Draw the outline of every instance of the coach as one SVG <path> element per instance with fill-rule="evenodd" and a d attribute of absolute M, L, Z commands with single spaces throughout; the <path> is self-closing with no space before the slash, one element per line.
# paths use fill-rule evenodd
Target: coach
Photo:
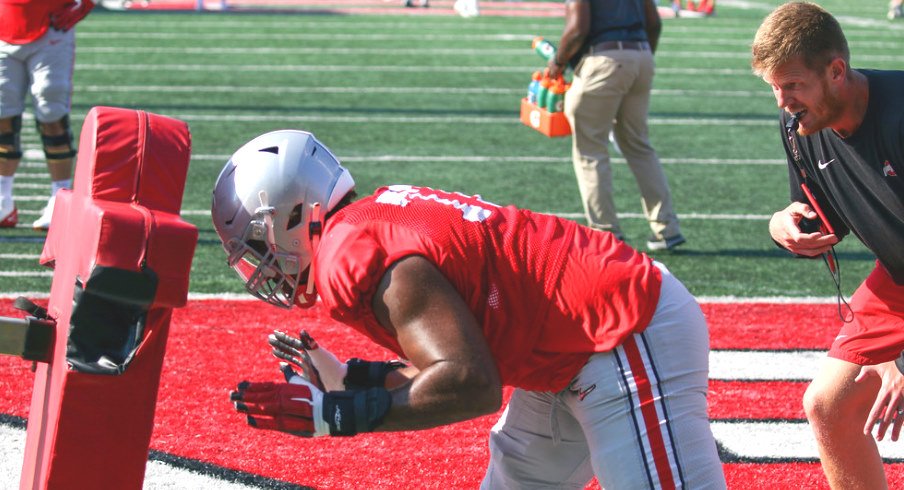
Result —
<path fill-rule="evenodd" d="M 813 3 L 792 2 L 775 9 L 760 26 L 752 47 L 752 69 L 771 86 L 782 113 L 782 135 L 790 169 L 791 205 L 773 215 L 769 227 L 772 238 L 786 249 L 803 256 L 824 256 L 835 273 L 833 245 L 851 232 L 877 255 L 877 266 L 851 297 L 849 313 L 826 358 L 804 397 L 805 410 L 817 440 L 823 468 L 833 488 L 887 488 L 882 462 L 870 429 L 878 421 L 877 439 L 881 440 L 891 425 L 893 441 L 898 439 L 904 417 L 904 377 L 894 363 L 904 349 L 904 183 L 900 175 L 904 169 L 904 71 L 852 70 L 848 45 L 839 23 L 832 15 Z"/>

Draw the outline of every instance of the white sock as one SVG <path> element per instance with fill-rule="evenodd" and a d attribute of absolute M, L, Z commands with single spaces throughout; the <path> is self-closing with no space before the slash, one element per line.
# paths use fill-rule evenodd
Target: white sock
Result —
<path fill-rule="evenodd" d="M 71 179 L 64 179 L 66 180 L 52 181 L 51 186 L 51 197 L 55 196 L 57 192 L 61 189 L 71 189 Z"/>
<path fill-rule="evenodd" d="M 14 176 L 0 176 L 0 199 L 5 200 L 12 200 L 13 196 L 13 188 Z"/>

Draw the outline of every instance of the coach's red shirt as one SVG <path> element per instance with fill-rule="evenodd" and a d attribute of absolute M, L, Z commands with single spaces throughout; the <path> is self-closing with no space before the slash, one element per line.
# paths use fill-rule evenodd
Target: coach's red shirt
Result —
<path fill-rule="evenodd" d="M 50 25 L 50 14 L 73 0 L 0 0 L 0 40 L 12 44 L 26 44 L 36 40 L 45 34 Z"/>
<path fill-rule="evenodd" d="M 336 213 L 328 222 L 315 257 L 315 283 L 323 303 L 332 317 L 357 329 L 381 345 L 405 357 L 396 339 L 378 323 L 371 308 L 375 290 L 388 267 L 405 256 L 420 255 L 434 263 L 459 292 L 480 324 L 505 384 L 532 390 L 557 391 L 565 389 L 592 353 L 610 350 L 630 334 L 644 330 L 652 317 L 659 297 L 661 275 L 650 259 L 613 238 L 612 234 L 596 231 L 565 219 L 508 206 L 503 208 L 474 197 L 422 187 L 394 186 L 382 188 Z"/>

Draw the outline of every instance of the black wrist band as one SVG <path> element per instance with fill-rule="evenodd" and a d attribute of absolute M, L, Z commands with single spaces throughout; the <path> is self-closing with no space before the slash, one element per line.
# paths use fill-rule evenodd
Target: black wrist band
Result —
<path fill-rule="evenodd" d="M 331 436 L 352 436 L 364 432 L 370 432 L 383 423 L 383 418 L 390 409 L 392 400 L 389 391 L 381 387 L 364 390 L 329 392 L 324 394 L 323 401 L 323 419 L 328 423 Z"/>
<path fill-rule="evenodd" d="M 895 364 L 899 371 L 903 374 L 904 374 L 904 352 L 902 352 L 902 354 L 895 360 Z"/>
<path fill-rule="evenodd" d="M 398 361 L 367 361 L 356 358 L 348 359 L 347 366 L 347 371 L 344 381 L 346 389 L 351 390 L 356 390 L 365 389 L 373 387 L 384 387 L 386 376 L 391 372 L 404 366 L 404 364 Z"/>

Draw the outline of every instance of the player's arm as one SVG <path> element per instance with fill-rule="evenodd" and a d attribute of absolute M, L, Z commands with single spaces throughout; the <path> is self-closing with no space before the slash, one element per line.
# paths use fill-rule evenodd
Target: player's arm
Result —
<path fill-rule="evenodd" d="M 94 0 L 75 0 L 65 4 L 55 11 L 51 13 L 51 25 L 56 29 L 62 31 L 67 31 L 73 28 L 74 26 L 88 15 L 95 5 Z"/>
<path fill-rule="evenodd" d="M 329 378 L 322 365 L 313 376 L 308 367 L 313 362 L 298 357 L 304 352 L 311 356 L 318 349 L 308 349 L 277 356 L 303 369 L 300 375 L 287 363 L 281 367 L 287 383 L 242 381 L 229 396 L 236 410 L 247 415 L 247 422 L 255 428 L 282 431 L 305 437 L 329 435 L 348 436 L 364 432 L 425 429 L 468 419 L 497 411 L 501 407 L 502 393 L 498 370 L 476 320 L 456 290 L 435 266 L 422 257 L 412 256 L 401 260 L 389 268 L 380 282 L 373 300 L 374 312 L 379 322 L 396 336 L 411 366 L 390 370 L 380 382 L 355 383 L 349 388 L 350 365 L 343 378 L 336 369 L 334 376 L 337 389 L 344 383 L 345 390 L 332 391 L 321 381 Z"/>
<path fill-rule="evenodd" d="M 502 404 L 502 387 L 496 364 L 477 321 L 456 289 L 432 263 L 420 256 L 409 256 L 395 263 L 383 277 L 373 300 L 374 311 L 379 322 L 394 334 L 413 368 L 397 374 L 415 374 L 407 384 L 391 391 L 392 405 L 377 431 L 422 429 L 443 425 L 496 412 Z"/>

